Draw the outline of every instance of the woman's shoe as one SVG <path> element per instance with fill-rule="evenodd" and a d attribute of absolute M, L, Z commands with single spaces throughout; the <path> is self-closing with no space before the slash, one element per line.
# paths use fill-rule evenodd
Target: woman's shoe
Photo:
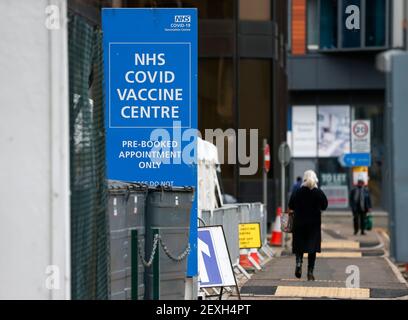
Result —
<path fill-rule="evenodd" d="M 300 279 L 302 275 L 302 263 L 298 263 L 297 261 L 296 265 L 295 274 L 296 278 Z"/>
<path fill-rule="evenodd" d="M 308 281 L 315 281 L 315 278 L 313 274 L 313 270 L 312 268 L 308 268 L 308 270 L 307 277 Z"/>
<path fill-rule="evenodd" d="M 295 274 L 296 278 L 300 279 L 302 274 L 303 255 L 304 254 L 296 254 L 296 265 Z"/>

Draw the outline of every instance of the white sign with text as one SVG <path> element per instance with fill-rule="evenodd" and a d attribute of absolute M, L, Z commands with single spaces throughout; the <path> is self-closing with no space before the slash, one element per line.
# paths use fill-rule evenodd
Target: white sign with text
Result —
<path fill-rule="evenodd" d="M 371 153 L 371 128 L 369 120 L 357 120 L 352 122 L 351 130 L 352 142 L 352 153 Z"/>
<path fill-rule="evenodd" d="M 292 141 L 291 148 L 292 146 L 293 157 L 317 157 L 317 106 L 293 106 L 292 123 Z"/>

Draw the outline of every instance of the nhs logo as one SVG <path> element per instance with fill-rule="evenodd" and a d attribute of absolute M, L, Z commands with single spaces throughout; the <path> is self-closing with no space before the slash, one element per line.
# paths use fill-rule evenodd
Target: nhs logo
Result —
<path fill-rule="evenodd" d="M 177 23 L 190 23 L 191 21 L 191 15 L 175 15 L 174 20 Z"/>

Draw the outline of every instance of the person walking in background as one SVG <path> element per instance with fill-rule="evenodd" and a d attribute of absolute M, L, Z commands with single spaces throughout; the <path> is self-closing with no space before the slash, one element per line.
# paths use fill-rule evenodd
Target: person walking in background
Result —
<path fill-rule="evenodd" d="M 308 253 L 308 268 L 307 277 L 308 281 L 315 281 L 314 270 L 317 252 L 321 252 L 321 211 L 327 209 L 328 203 L 326 196 L 318 187 L 318 180 L 314 171 L 310 170 L 304 173 L 303 182 L 299 190 L 291 195 L 289 202 L 289 209 L 293 215 L 293 231 L 292 251 L 296 256 L 296 261 L 295 276 L 301 279 L 302 271 L 303 257 L 304 253 Z"/>
<path fill-rule="evenodd" d="M 368 212 L 371 212 L 372 207 L 371 203 L 371 199 L 369 189 L 365 186 L 364 177 L 359 177 L 357 187 L 353 188 L 350 193 L 350 204 L 352 211 L 353 215 L 354 235 L 356 235 L 360 229 L 361 231 L 361 235 L 365 235 L 365 225 Z"/>
<path fill-rule="evenodd" d="M 302 182 L 302 178 L 299 176 L 298 176 L 295 183 L 293 184 L 291 192 L 291 195 L 295 193 L 295 192 L 301 188 Z"/>

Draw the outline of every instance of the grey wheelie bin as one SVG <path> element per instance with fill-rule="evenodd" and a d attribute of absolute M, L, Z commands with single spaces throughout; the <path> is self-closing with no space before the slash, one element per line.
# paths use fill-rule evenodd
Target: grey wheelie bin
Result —
<path fill-rule="evenodd" d="M 108 210 L 110 230 L 110 275 L 111 279 L 110 284 L 110 299 L 117 300 L 122 300 L 126 299 L 126 267 L 129 262 L 130 248 L 130 237 L 129 239 L 126 219 L 127 214 L 126 211 L 127 200 L 129 195 L 128 184 L 120 181 L 108 181 Z"/>
<path fill-rule="evenodd" d="M 126 298 L 134 300 L 144 300 L 144 268 L 141 258 L 140 260 L 139 247 L 141 252 L 144 252 L 145 234 L 145 208 L 148 189 L 147 185 L 134 183 L 130 183 L 128 188 L 129 190 L 129 195 L 127 203 L 127 226 L 130 237 L 131 252 L 130 253 L 130 261 L 127 259 L 126 270 Z"/>
<path fill-rule="evenodd" d="M 192 187 L 159 187 L 149 189 L 147 200 L 146 217 L 145 263 L 147 263 L 145 270 L 145 299 L 154 300 L 183 300 L 185 297 L 185 282 L 187 267 L 187 257 L 190 250 L 189 243 L 190 219 L 190 213 L 194 197 L 194 192 Z"/>
<path fill-rule="evenodd" d="M 138 246 L 144 246 L 145 226 L 145 203 L 148 189 L 146 185 L 109 180 L 108 183 L 108 209 L 110 228 L 110 275 L 111 279 L 110 286 L 110 299 L 114 300 L 139 299 L 144 299 L 144 268 L 138 253 Z"/>

